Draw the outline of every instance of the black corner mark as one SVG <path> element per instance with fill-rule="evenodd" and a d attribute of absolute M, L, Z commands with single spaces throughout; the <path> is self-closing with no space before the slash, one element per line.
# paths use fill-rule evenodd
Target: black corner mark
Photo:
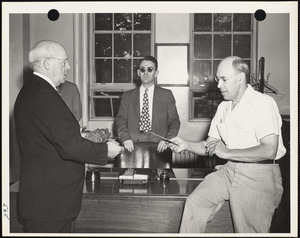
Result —
<path fill-rule="evenodd" d="M 264 10 L 260 9 L 256 11 L 255 14 L 255 19 L 258 21 L 263 21 L 266 17 L 266 12 Z"/>
<path fill-rule="evenodd" d="M 59 17 L 59 13 L 56 9 L 52 9 L 48 12 L 48 16 L 49 20 L 54 21 L 56 21 Z"/>

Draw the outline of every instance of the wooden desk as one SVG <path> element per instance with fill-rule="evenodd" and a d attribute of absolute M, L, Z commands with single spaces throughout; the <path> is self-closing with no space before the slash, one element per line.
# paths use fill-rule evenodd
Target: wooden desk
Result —
<path fill-rule="evenodd" d="M 152 179 L 150 184 L 146 185 L 121 185 L 118 179 L 108 176 L 111 171 L 114 175 L 118 170 L 121 175 L 126 169 L 106 169 L 102 168 L 100 173 L 106 176 L 101 178 L 101 181 L 97 183 L 85 182 L 83 190 L 83 198 L 81 211 L 74 222 L 73 229 L 73 233 L 178 233 L 185 200 L 201 181 L 201 178 L 190 178 L 190 180 L 182 178 L 171 178 L 170 182 L 164 183 L 156 179 Z M 232 233 L 233 229 L 228 201 L 226 202 L 216 216 L 213 221 L 208 223 L 206 233 Z M 23 232 L 20 218 L 17 214 L 17 204 L 18 184 L 11 185 L 11 210 L 11 223 L 10 227 L 12 232 Z M 185 173 L 195 176 L 195 173 L 203 176 L 211 171 L 207 170 L 189 171 L 182 171 L 181 169 L 174 172 L 174 174 Z M 153 174 L 156 170 L 145 169 L 137 172 Z"/>

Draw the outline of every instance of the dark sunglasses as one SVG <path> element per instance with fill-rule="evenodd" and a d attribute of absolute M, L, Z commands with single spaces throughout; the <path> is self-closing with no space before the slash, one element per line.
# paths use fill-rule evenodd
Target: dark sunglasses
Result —
<path fill-rule="evenodd" d="M 145 73 L 146 71 L 146 69 L 149 73 L 153 73 L 151 72 L 156 70 L 155 69 L 151 67 L 146 68 L 144 67 L 139 69 L 141 73 Z"/>

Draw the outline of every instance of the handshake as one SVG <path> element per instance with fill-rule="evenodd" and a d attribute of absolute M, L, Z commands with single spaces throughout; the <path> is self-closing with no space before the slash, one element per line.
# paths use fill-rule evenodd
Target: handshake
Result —
<path fill-rule="evenodd" d="M 87 139 L 96 143 L 107 143 L 108 149 L 107 156 L 110 158 L 114 158 L 124 150 L 124 147 L 121 147 L 118 142 L 113 139 L 110 139 L 111 135 L 111 134 L 107 128 L 103 129 L 99 129 L 99 128 L 91 132 L 85 131 L 81 133 L 86 135 L 83 136 Z"/>

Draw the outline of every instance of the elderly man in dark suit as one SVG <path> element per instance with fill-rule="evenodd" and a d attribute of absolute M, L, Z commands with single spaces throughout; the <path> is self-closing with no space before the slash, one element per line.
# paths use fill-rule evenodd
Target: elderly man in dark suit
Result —
<path fill-rule="evenodd" d="M 134 150 L 134 142 L 157 142 L 158 144 L 157 151 L 162 152 L 167 149 L 166 141 L 148 132 L 149 131 L 167 138 L 172 138 L 177 135 L 180 127 L 180 122 L 175 102 L 175 99 L 171 91 L 155 85 L 155 79 L 159 73 L 157 60 L 151 56 L 147 56 L 140 60 L 137 72 L 141 80 L 141 86 L 126 92 L 123 94 L 120 106 L 116 120 L 116 125 L 119 139 L 123 143 L 125 148 L 130 152 Z M 146 101 L 148 105 L 146 110 L 144 106 Z"/>
<path fill-rule="evenodd" d="M 43 233 L 56 232 L 70 232 L 72 221 L 78 214 L 81 207 L 83 186 L 85 174 L 85 163 L 100 164 L 106 164 L 108 157 L 113 158 L 121 152 L 122 148 L 116 142 L 96 143 L 89 141 L 81 136 L 79 124 L 66 104 L 58 93 L 56 89 L 65 80 L 69 66 L 65 49 L 59 43 L 51 41 L 42 41 L 34 45 L 29 54 L 29 61 L 34 72 L 31 78 L 26 81 L 18 95 L 14 108 L 17 140 L 19 146 L 21 159 L 19 200 L 20 204 L 20 214 L 25 220 L 25 231 Z"/>

